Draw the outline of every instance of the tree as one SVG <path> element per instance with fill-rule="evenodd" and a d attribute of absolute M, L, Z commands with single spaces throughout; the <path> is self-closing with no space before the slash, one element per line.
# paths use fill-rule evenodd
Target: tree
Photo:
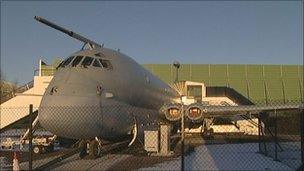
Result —
<path fill-rule="evenodd" d="M 16 89 L 17 89 L 17 85 L 17 81 L 15 81 L 16 83 L 12 83 L 8 81 L 7 82 L 3 74 L 2 70 L 0 70 L 0 96 L 1 100 L 0 98 L 1 103 L 6 100 L 13 97 Z"/>

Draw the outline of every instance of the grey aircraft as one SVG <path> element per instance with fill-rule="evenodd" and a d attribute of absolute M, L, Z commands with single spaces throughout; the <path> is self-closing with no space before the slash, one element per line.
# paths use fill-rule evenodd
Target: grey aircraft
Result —
<path fill-rule="evenodd" d="M 61 137 L 76 139 L 86 139 L 92 142 L 97 141 L 112 141 L 123 138 L 129 137 L 132 144 L 136 138 L 142 136 L 143 130 L 150 126 L 156 125 L 160 120 L 164 120 L 170 123 L 179 121 L 182 117 L 181 100 L 181 94 L 176 90 L 159 79 L 132 59 L 118 50 L 114 50 L 103 47 L 103 44 L 99 44 L 80 35 L 57 25 L 41 17 L 34 16 L 36 20 L 64 33 L 84 43 L 83 48 L 79 51 L 72 54 L 68 57 L 59 65 L 55 74 L 44 94 L 38 111 L 38 118 L 40 125 L 49 131 Z M 185 111 L 187 119 L 199 123 L 210 118 L 228 116 L 232 116 L 240 114 L 253 113 L 275 109 L 279 110 L 286 109 L 297 109 L 301 105 L 284 105 L 278 108 L 277 106 L 224 106 L 218 107 L 206 106 L 197 103 L 187 106 Z"/>

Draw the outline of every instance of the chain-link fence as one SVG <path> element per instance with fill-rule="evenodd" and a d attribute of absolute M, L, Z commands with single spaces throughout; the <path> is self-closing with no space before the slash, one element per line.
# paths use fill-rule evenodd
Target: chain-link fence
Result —
<path fill-rule="evenodd" d="M 291 170 L 300 168 L 303 160 L 303 111 L 299 102 L 285 104 L 273 102 L 267 105 L 247 105 L 236 107 L 220 103 L 200 106 L 201 117 L 194 117 L 199 111 L 190 109 L 188 105 L 182 105 L 181 118 L 170 123 L 160 111 L 135 107 L 123 103 L 115 102 L 108 105 L 104 104 L 100 106 L 64 106 L 40 107 L 37 116 L 36 107 L 31 110 L 27 107 L 21 108 L 1 108 L 1 122 L 11 122 L 10 118 L 24 118 L 15 126 L 1 126 L 1 169 L 11 169 L 18 159 L 20 169 L 25 170 L 31 169 L 78 170 L 205 170 L 262 170 L 266 169 L 277 170 Z"/>
<path fill-rule="evenodd" d="M 260 152 L 265 155 L 283 163 L 294 169 L 298 168 L 302 165 L 301 148 L 301 143 L 303 136 L 301 130 L 303 127 L 303 110 L 297 109 L 292 110 L 280 111 L 273 111 L 267 112 L 260 115 L 260 121 L 264 127 L 261 132 L 261 140 L 259 146 Z"/>

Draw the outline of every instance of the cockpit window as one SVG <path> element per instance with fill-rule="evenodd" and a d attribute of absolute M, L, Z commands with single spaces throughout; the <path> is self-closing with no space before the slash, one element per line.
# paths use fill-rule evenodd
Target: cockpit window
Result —
<path fill-rule="evenodd" d="M 82 63 L 83 66 L 86 67 L 90 65 L 91 65 L 91 64 L 94 59 L 95 58 L 89 57 L 85 57 Z"/>
<path fill-rule="evenodd" d="M 99 59 L 100 62 L 104 68 L 111 69 L 111 65 L 109 60 L 101 59 Z"/>
<path fill-rule="evenodd" d="M 73 60 L 74 56 L 72 56 L 68 58 L 59 65 L 61 67 L 65 67 L 66 66 Z"/>
<path fill-rule="evenodd" d="M 66 61 L 61 61 L 60 63 L 56 68 L 57 71 L 61 66 L 62 68 L 62 64 Z"/>
<path fill-rule="evenodd" d="M 93 66 L 96 67 L 101 67 L 101 65 L 97 59 L 95 59 L 93 63 Z"/>
<path fill-rule="evenodd" d="M 72 65 L 72 67 L 74 67 L 78 65 L 83 58 L 83 56 L 78 56 L 73 60 Z"/>
<path fill-rule="evenodd" d="M 96 53 L 95 56 L 102 57 L 102 58 L 106 58 L 106 56 L 102 53 Z"/>

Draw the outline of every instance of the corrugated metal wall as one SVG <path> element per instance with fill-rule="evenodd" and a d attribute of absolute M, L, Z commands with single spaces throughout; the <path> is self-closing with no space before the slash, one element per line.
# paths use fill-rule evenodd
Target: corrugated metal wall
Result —
<path fill-rule="evenodd" d="M 179 80 L 184 80 L 204 82 L 208 86 L 227 86 L 233 88 L 238 91 L 246 97 L 248 97 L 255 102 L 264 103 L 275 101 L 280 101 L 284 102 L 293 101 L 298 101 L 303 100 L 303 65 L 235 65 L 231 64 L 227 65 L 223 64 L 222 65 L 206 64 L 183 64 L 179 70 Z M 175 79 L 175 68 L 169 64 L 144 64 L 145 67 L 161 79 L 167 83 L 172 83 Z"/>

